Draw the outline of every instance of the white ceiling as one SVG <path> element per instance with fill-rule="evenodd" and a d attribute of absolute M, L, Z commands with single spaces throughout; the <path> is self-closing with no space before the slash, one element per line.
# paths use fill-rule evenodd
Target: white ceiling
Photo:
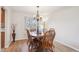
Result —
<path fill-rule="evenodd" d="M 25 12 L 35 15 L 36 14 L 36 10 L 37 10 L 36 6 L 10 6 L 11 9 L 15 11 Z M 58 9 L 62 7 L 63 6 L 40 6 L 39 8 L 40 14 L 48 14 L 53 12 Z"/>

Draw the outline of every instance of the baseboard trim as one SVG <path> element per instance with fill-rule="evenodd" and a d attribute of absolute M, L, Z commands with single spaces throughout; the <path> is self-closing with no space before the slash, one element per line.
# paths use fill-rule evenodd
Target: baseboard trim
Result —
<path fill-rule="evenodd" d="M 57 40 L 56 41 L 62 44 L 75 50 L 79 52 L 79 49 L 76 48 L 71 46 L 72 45 L 69 45 L 65 43 L 61 42 Z"/>

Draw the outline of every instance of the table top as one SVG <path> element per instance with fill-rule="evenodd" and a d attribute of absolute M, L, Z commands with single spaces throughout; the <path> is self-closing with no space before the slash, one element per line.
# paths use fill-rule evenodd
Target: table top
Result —
<path fill-rule="evenodd" d="M 30 32 L 30 35 L 34 36 L 43 36 L 44 35 L 43 31 L 41 34 L 37 35 L 37 32 L 35 30 L 34 32 Z"/>

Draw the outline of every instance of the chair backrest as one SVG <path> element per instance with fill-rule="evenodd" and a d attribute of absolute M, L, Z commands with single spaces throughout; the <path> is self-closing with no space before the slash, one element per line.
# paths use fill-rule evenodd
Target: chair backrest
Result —
<path fill-rule="evenodd" d="M 50 30 L 48 31 L 44 34 L 43 45 L 44 48 L 52 48 L 54 46 L 53 43 L 55 35 L 55 29 L 54 31 Z"/>
<path fill-rule="evenodd" d="M 27 33 L 28 39 L 32 39 L 30 33 L 28 29 L 26 29 Z"/>
<path fill-rule="evenodd" d="M 49 31 L 47 31 L 44 36 L 44 40 L 43 43 L 44 41 L 44 46 L 45 48 L 49 48 L 51 44 L 51 42 L 52 42 L 50 38 L 50 34 Z"/>
<path fill-rule="evenodd" d="M 48 31 L 50 32 L 50 36 L 52 40 L 53 41 L 55 37 L 56 33 L 54 28 L 52 28 Z"/>

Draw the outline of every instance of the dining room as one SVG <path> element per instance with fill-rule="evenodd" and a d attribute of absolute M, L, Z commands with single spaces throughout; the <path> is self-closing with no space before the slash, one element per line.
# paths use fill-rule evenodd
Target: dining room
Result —
<path fill-rule="evenodd" d="M 79 33 L 78 28 L 79 30 L 78 25 L 79 27 L 78 22 L 79 16 L 78 18 L 79 12 L 79 7 L 74 7 L 68 6 L 70 7 L 64 6 L 9 6 L 5 7 L 5 6 L 1 8 L 4 8 L 6 13 L 5 20 L 8 20 L 6 21 L 5 22 L 6 26 L 4 27 L 8 29 L 5 29 L 6 36 L 5 37 L 5 48 L 1 50 L 4 52 L 74 52 L 79 51 L 79 49 L 78 45 L 79 47 L 78 36 Z"/>

